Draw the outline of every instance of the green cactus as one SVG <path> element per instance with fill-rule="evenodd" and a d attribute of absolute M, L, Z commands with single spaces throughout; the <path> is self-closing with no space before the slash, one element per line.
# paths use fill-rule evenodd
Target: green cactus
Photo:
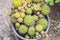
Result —
<path fill-rule="evenodd" d="M 60 0 L 56 0 L 55 3 L 59 3 L 60 1 Z"/>
<path fill-rule="evenodd" d="M 49 6 L 45 5 L 43 5 L 41 10 L 42 12 L 42 14 L 47 15 L 50 13 L 50 9 Z"/>
<path fill-rule="evenodd" d="M 21 23 L 16 22 L 15 25 L 15 26 L 19 28 L 20 24 Z"/>
<path fill-rule="evenodd" d="M 18 19 L 19 24 L 20 23 L 24 21 L 23 20 L 20 16 Z"/>
<path fill-rule="evenodd" d="M 23 25 L 22 24 L 19 28 L 19 32 L 22 34 L 25 34 L 27 32 L 28 28 L 27 26 Z"/>
<path fill-rule="evenodd" d="M 36 22 L 38 20 L 38 16 L 36 15 L 33 16 L 33 17 Z"/>
<path fill-rule="evenodd" d="M 20 23 L 16 22 L 15 25 L 16 30 L 18 31 L 20 26 Z"/>
<path fill-rule="evenodd" d="M 32 27 L 30 27 L 28 31 L 28 33 L 31 37 L 32 36 L 35 34 L 35 29 Z"/>
<path fill-rule="evenodd" d="M 48 24 L 47 20 L 44 18 L 40 19 L 39 18 L 38 24 L 42 25 L 43 29 L 46 29 Z"/>
<path fill-rule="evenodd" d="M 15 18 L 19 18 L 20 16 L 20 15 L 17 11 L 15 14 Z"/>
<path fill-rule="evenodd" d="M 26 14 L 32 14 L 32 9 L 31 8 L 27 8 L 26 10 Z"/>
<path fill-rule="evenodd" d="M 12 5 L 16 7 L 18 7 L 22 5 L 22 0 L 12 0 Z"/>
<path fill-rule="evenodd" d="M 33 2 L 38 3 L 41 1 L 39 0 L 33 0 Z"/>
<path fill-rule="evenodd" d="M 26 35 L 25 38 L 28 39 L 30 38 L 29 35 Z"/>
<path fill-rule="evenodd" d="M 25 0 L 29 3 L 31 3 L 33 1 L 31 0 Z"/>
<path fill-rule="evenodd" d="M 15 14 L 11 14 L 13 15 L 10 17 L 12 22 L 15 23 L 17 21 L 15 17 L 14 18 Z"/>
<path fill-rule="evenodd" d="M 36 30 L 37 32 L 41 32 L 43 29 L 42 25 L 38 25 L 40 24 L 36 25 Z"/>
<path fill-rule="evenodd" d="M 23 18 L 25 17 L 25 13 L 20 13 L 20 17 Z"/>
<path fill-rule="evenodd" d="M 8 11 L 7 14 L 9 17 L 11 14 L 11 12 Z"/>
<path fill-rule="evenodd" d="M 41 34 L 44 35 L 46 33 L 43 31 L 41 31 Z"/>
<path fill-rule="evenodd" d="M 34 20 L 32 16 L 28 15 L 24 18 L 24 23 L 28 26 L 29 26 L 33 25 L 35 21 Z"/>
<path fill-rule="evenodd" d="M 33 10 L 37 11 L 40 10 L 41 10 L 41 8 L 39 4 L 33 4 L 32 8 L 33 6 Z"/>
<path fill-rule="evenodd" d="M 34 33 L 37 35 L 35 36 L 39 36 L 40 35 L 39 32 Z"/>

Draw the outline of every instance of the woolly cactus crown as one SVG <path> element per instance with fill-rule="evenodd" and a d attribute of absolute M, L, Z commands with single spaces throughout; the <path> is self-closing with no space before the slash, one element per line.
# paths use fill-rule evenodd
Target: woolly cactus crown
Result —
<path fill-rule="evenodd" d="M 43 5 L 41 11 L 42 9 L 42 12 L 44 15 L 48 15 L 50 13 L 50 9 L 49 6 L 45 5 Z"/>
<path fill-rule="evenodd" d="M 23 34 L 25 34 L 27 32 L 28 28 L 27 26 L 23 25 L 21 25 L 19 29 L 19 32 Z"/>
<path fill-rule="evenodd" d="M 28 33 L 31 37 L 32 36 L 35 34 L 35 30 L 32 26 L 30 29 L 29 27 Z"/>
<path fill-rule="evenodd" d="M 27 15 L 24 19 L 24 23 L 28 26 L 29 26 L 33 25 L 35 21 L 34 20 L 32 16 L 31 15 Z"/>
<path fill-rule="evenodd" d="M 18 7 L 22 5 L 22 0 L 13 0 L 12 3 L 13 6 Z"/>
<path fill-rule="evenodd" d="M 48 24 L 47 20 L 43 18 L 39 20 L 38 23 L 38 24 L 42 25 L 43 29 L 47 29 L 46 28 Z"/>

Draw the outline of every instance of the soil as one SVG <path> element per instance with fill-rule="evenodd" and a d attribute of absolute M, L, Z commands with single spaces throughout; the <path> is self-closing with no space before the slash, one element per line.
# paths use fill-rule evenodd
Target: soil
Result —
<path fill-rule="evenodd" d="M 49 7 L 51 8 L 51 13 L 49 14 L 51 19 L 56 20 L 54 21 L 59 21 L 60 23 L 60 3 L 57 3 L 59 4 L 55 4 L 53 7 Z"/>

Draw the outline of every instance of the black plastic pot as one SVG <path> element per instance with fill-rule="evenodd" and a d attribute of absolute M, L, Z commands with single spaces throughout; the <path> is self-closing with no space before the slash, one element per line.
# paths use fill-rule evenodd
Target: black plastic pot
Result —
<path fill-rule="evenodd" d="M 16 31 L 13 25 L 14 24 L 11 24 L 14 34 L 15 35 L 19 38 L 23 40 L 42 40 L 42 37 L 41 37 L 34 39 L 27 39 L 19 35 Z M 46 30 L 46 34 L 48 32 L 50 25 L 50 19 L 48 15 L 46 16 L 45 17 L 48 22 L 48 26 Z"/>

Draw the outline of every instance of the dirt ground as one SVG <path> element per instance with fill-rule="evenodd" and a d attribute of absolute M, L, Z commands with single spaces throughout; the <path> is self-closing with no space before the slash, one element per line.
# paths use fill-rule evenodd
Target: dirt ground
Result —
<path fill-rule="evenodd" d="M 0 40 L 14 40 L 14 36 L 13 38 L 11 27 L 9 26 L 10 22 L 9 17 L 6 15 L 4 14 L 8 12 L 6 11 L 9 11 L 11 7 L 11 1 L 13 0 L 0 0 Z M 56 4 L 54 5 L 56 6 L 51 7 L 51 13 L 49 14 L 51 21 L 51 26 L 48 33 L 49 37 L 48 39 L 43 39 L 46 40 L 60 40 L 60 23 L 59 25 L 60 19 L 60 6 Z"/>

